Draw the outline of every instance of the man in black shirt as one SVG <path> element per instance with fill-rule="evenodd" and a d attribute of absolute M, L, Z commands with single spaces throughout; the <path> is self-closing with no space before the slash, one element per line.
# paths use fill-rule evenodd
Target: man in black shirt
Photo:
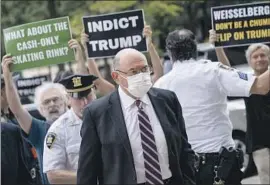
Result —
<path fill-rule="evenodd" d="M 247 152 L 253 155 L 254 161 L 260 178 L 261 184 L 270 184 L 269 175 L 270 177 L 270 92 L 266 95 L 252 95 L 248 98 L 244 98 L 246 106 L 247 118 L 247 132 L 246 136 L 247 142 Z M 254 75 L 258 76 L 268 70 L 270 62 L 270 50 L 268 46 L 264 44 L 251 44 L 246 52 L 246 58 L 250 66 L 254 71 Z M 270 87 L 270 81 L 269 84 Z"/>

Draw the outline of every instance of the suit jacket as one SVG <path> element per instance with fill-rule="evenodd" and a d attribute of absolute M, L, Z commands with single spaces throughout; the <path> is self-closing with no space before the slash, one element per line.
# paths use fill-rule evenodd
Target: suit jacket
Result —
<path fill-rule="evenodd" d="M 1 168 L 2 166 L 1 175 L 2 176 L 1 183 L 3 185 L 15 185 L 20 184 L 22 185 L 41 184 L 41 180 L 40 175 L 38 169 L 38 164 L 37 159 L 34 158 L 31 151 L 32 145 L 22 136 L 21 129 L 17 126 L 13 124 L 9 123 L 1 123 Z"/>
<path fill-rule="evenodd" d="M 79 157 L 79 161 L 77 173 L 77 184 L 97 184 L 97 178 L 100 184 L 137 184 L 136 175 L 132 152 L 122 110 L 118 90 L 104 97 L 93 102 L 85 108 L 84 112 L 83 121 L 81 132 L 82 139 Z M 188 141 L 180 104 L 174 92 L 166 90 L 151 88 L 148 94 L 161 125 L 164 132 L 168 147 L 169 165 L 174 181 L 184 185 L 195 184 L 194 161 L 194 154 Z"/>

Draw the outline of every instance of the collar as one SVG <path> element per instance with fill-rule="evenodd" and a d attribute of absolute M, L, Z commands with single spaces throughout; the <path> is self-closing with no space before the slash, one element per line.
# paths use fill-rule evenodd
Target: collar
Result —
<path fill-rule="evenodd" d="M 76 125 L 81 123 L 82 121 L 76 114 L 73 109 L 74 108 L 70 108 L 70 110 L 69 111 L 72 116 L 73 119 L 71 120 L 69 116 L 70 121 L 70 125 Z"/>
<path fill-rule="evenodd" d="M 118 91 L 122 105 L 124 109 L 126 109 L 133 105 L 135 105 L 135 101 L 137 100 L 127 95 L 123 90 L 121 86 L 119 86 Z M 141 98 L 140 99 L 144 104 L 148 105 L 150 104 L 150 100 L 147 94 L 145 95 Z"/>
<path fill-rule="evenodd" d="M 173 67 L 176 67 L 184 64 L 197 62 L 198 61 L 192 58 L 188 60 L 179 61 L 178 59 L 177 61 L 173 63 Z"/>

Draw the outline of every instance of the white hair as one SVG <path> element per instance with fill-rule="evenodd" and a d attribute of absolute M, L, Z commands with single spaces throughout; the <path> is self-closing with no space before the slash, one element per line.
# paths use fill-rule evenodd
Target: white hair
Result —
<path fill-rule="evenodd" d="M 145 61 L 147 62 L 147 60 L 144 54 L 135 49 L 131 48 L 127 48 L 120 50 L 115 56 L 113 60 L 113 70 L 117 70 L 115 69 L 119 68 L 120 62 L 120 57 L 123 55 L 131 53 L 135 53 L 140 54 Z"/>
<path fill-rule="evenodd" d="M 249 63 L 251 59 L 251 55 L 256 51 L 259 49 L 260 49 L 264 50 L 267 56 L 268 56 L 269 62 L 270 60 L 270 50 L 269 46 L 266 45 L 261 43 L 257 43 L 255 44 L 251 44 L 246 51 L 246 58 L 248 62 Z"/>
<path fill-rule="evenodd" d="M 68 100 L 68 98 L 67 93 L 64 86 L 62 84 L 50 82 L 44 82 L 42 85 L 38 86 L 35 90 L 35 97 L 34 102 L 37 107 L 37 108 L 40 112 L 41 98 L 43 96 L 44 92 L 48 91 L 50 89 L 55 89 L 59 90 L 59 91 L 61 94 L 63 99 L 67 106 Z"/>

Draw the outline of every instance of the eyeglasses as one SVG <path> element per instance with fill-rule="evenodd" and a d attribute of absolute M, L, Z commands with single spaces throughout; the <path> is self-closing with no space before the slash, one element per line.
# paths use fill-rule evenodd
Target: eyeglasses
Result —
<path fill-rule="evenodd" d="M 51 101 L 55 104 L 57 104 L 61 102 L 62 100 L 62 98 L 58 97 L 52 97 L 54 98 L 47 99 L 42 102 L 42 105 L 47 106 L 51 103 Z"/>
<path fill-rule="evenodd" d="M 116 69 L 115 71 L 117 71 L 127 75 L 127 76 L 131 76 L 136 75 L 140 73 L 152 73 L 152 69 L 148 66 L 146 66 L 142 68 L 138 70 L 139 69 L 131 69 L 127 72 L 126 72 L 119 70 Z"/>

